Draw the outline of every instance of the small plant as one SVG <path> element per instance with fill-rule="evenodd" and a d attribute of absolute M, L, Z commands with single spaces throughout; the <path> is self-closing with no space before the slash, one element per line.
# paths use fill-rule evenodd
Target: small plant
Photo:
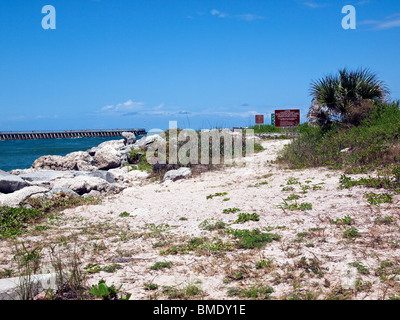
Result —
<path fill-rule="evenodd" d="M 227 232 L 232 235 L 238 239 L 236 245 L 238 248 L 249 249 L 256 248 L 260 248 L 269 243 L 273 241 L 277 241 L 281 239 L 281 238 L 278 234 L 262 233 L 259 229 L 251 230 L 236 230 L 232 229 Z"/>
<path fill-rule="evenodd" d="M 293 191 L 296 189 L 293 187 L 283 187 L 282 190 L 282 192 Z"/>
<path fill-rule="evenodd" d="M 368 268 L 366 266 L 362 265 L 362 263 L 358 261 L 351 263 L 348 264 L 351 266 L 356 267 L 358 272 L 365 275 L 370 274 L 370 272 Z"/>
<path fill-rule="evenodd" d="M 287 185 L 300 184 L 299 179 L 300 178 L 290 177 L 289 177 L 287 181 Z"/>
<path fill-rule="evenodd" d="M 101 279 L 100 281 L 99 279 L 98 285 L 93 285 L 89 291 L 89 293 L 95 296 L 104 300 L 118 300 L 118 293 L 119 293 L 122 286 L 122 284 L 117 290 L 114 285 L 108 286 L 105 281 L 105 280 Z M 131 296 L 131 294 L 126 295 L 122 294 L 119 300 L 128 300 Z"/>
<path fill-rule="evenodd" d="M 131 214 L 125 211 L 123 212 L 122 212 L 118 215 L 121 217 L 129 217 L 130 215 Z"/>
<path fill-rule="evenodd" d="M 374 221 L 375 224 L 383 225 L 381 224 L 387 225 L 392 224 L 395 220 L 396 219 L 392 216 L 386 216 L 383 218 L 376 218 Z"/>
<path fill-rule="evenodd" d="M 238 208 L 227 208 L 229 209 L 224 209 L 223 212 L 224 214 L 228 214 L 237 212 L 242 211 Z"/>
<path fill-rule="evenodd" d="M 266 181 L 258 183 L 257 183 L 253 185 L 248 185 L 249 188 L 254 187 L 258 187 L 263 185 L 267 185 L 269 183 Z"/>
<path fill-rule="evenodd" d="M 293 194 L 286 198 L 286 201 L 291 201 L 300 199 L 300 196 L 295 194 Z"/>
<path fill-rule="evenodd" d="M 153 265 L 150 269 L 153 270 L 158 270 L 166 268 L 170 268 L 173 264 L 173 262 L 169 261 L 167 262 L 158 262 Z"/>
<path fill-rule="evenodd" d="M 393 196 L 390 194 L 385 193 L 383 194 L 367 193 L 369 194 L 365 194 L 364 197 L 367 198 L 368 203 L 369 203 L 372 205 L 378 205 L 384 203 L 392 203 L 393 201 Z"/>
<path fill-rule="evenodd" d="M 160 287 L 156 284 L 152 283 L 145 283 L 144 286 L 145 290 L 156 290 Z"/>
<path fill-rule="evenodd" d="M 34 209 L 38 210 L 44 213 L 50 213 L 59 212 L 66 209 L 80 206 L 85 205 L 91 205 L 98 204 L 102 201 L 100 199 L 91 197 L 83 197 L 72 194 L 68 194 L 61 192 L 50 198 L 43 197 L 31 198 L 22 202 L 21 205 L 24 206 L 29 206 Z"/>
<path fill-rule="evenodd" d="M 297 264 L 298 267 L 302 268 L 308 273 L 310 273 L 311 272 L 320 277 L 322 277 L 324 273 L 323 268 L 321 268 L 319 260 L 315 258 L 311 259 L 308 259 L 304 257 L 303 256 Z"/>
<path fill-rule="evenodd" d="M 332 219 L 329 221 L 333 224 L 340 225 L 351 225 L 353 222 L 352 218 L 349 216 L 345 216 L 344 218 L 336 219 L 337 220 Z"/>
<path fill-rule="evenodd" d="M 234 221 L 234 223 L 244 223 L 248 221 L 259 221 L 260 219 L 259 215 L 255 213 L 250 214 L 248 213 L 240 213 L 238 216 L 237 220 Z"/>
<path fill-rule="evenodd" d="M 267 286 L 253 286 L 247 289 L 235 288 L 229 288 L 228 291 L 228 296 L 238 296 L 239 298 L 243 298 L 261 300 L 266 300 L 270 299 L 271 295 L 274 291 L 275 290 L 271 287 Z"/>
<path fill-rule="evenodd" d="M 282 209 L 284 212 L 287 209 L 291 211 L 302 210 L 300 211 L 311 210 L 312 208 L 312 204 L 310 203 L 304 203 L 298 204 L 297 201 L 294 203 L 290 203 L 290 204 L 285 200 L 282 201 L 284 202 L 280 205 L 277 206 Z"/>
<path fill-rule="evenodd" d="M 218 230 L 224 229 L 226 227 L 226 223 L 225 223 L 222 221 L 216 221 L 215 223 L 213 219 L 207 219 L 200 223 L 199 228 L 205 230 L 209 231 Z"/>
<path fill-rule="evenodd" d="M 357 228 L 353 227 L 351 227 L 347 229 L 343 232 L 343 236 L 346 238 L 353 239 L 360 236 L 360 234 Z"/>
<path fill-rule="evenodd" d="M 117 270 L 122 269 L 121 265 L 114 263 L 113 264 L 102 267 L 102 271 L 109 273 L 113 273 Z"/>
<path fill-rule="evenodd" d="M 312 210 L 312 204 L 310 203 L 301 203 L 299 207 L 299 209 L 303 211 L 308 210 Z"/>
<path fill-rule="evenodd" d="M 258 269 L 269 269 L 273 268 L 273 261 L 272 259 L 268 259 L 266 260 L 261 260 L 256 262 L 255 268 Z"/>
<path fill-rule="evenodd" d="M 96 264 L 91 264 L 87 265 L 87 266 L 83 268 L 87 273 L 96 273 L 102 271 L 102 268 Z"/>
<path fill-rule="evenodd" d="M 4 207 L 0 207 L 0 238 L 7 238 L 20 235 L 25 231 L 29 224 L 33 223 L 46 215 L 43 212 L 35 209 L 29 209 L 22 207 L 18 208 Z"/>
<path fill-rule="evenodd" d="M 207 196 L 206 199 L 211 199 L 215 197 L 219 197 L 227 195 L 227 192 L 222 192 L 224 193 L 218 193 L 212 194 Z"/>

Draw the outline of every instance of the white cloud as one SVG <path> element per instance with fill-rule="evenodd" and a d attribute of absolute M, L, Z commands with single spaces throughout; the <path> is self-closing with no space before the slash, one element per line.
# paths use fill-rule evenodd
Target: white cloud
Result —
<path fill-rule="evenodd" d="M 386 30 L 398 27 L 400 27 L 400 13 L 396 13 L 396 14 L 391 15 L 382 20 L 366 20 L 359 23 L 361 25 L 370 25 L 375 30 Z"/>
<path fill-rule="evenodd" d="M 210 13 L 211 13 L 211 15 L 221 18 L 230 18 L 240 20 L 248 21 L 252 21 L 256 20 L 265 19 L 265 17 L 260 16 L 253 14 L 248 14 L 250 13 L 244 14 L 240 14 L 234 15 L 222 12 L 216 9 L 212 9 Z"/>
<path fill-rule="evenodd" d="M 127 102 L 116 104 L 118 105 L 108 105 L 101 108 L 100 112 L 115 113 L 117 113 L 136 112 L 144 107 L 144 104 L 141 102 L 135 102 L 130 99 L 126 101 Z"/>
<path fill-rule="evenodd" d="M 331 4 L 326 3 L 322 3 L 314 1 L 307 1 L 303 2 L 303 4 L 304 5 L 310 8 L 315 9 L 323 8 L 328 6 Z"/>
<path fill-rule="evenodd" d="M 237 15 L 236 17 L 241 20 L 250 21 L 265 19 L 265 17 L 259 16 L 252 14 L 243 14 L 241 15 Z"/>
<path fill-rule="evenodd" d="M 220 12 L 220 11 L 216 9 L 212 9 L 211 11 L 211 15 L 216 16 L 218 16 L 220 18 L 224 18 L 228 16 L 228 14 L 226 13 Z"/>

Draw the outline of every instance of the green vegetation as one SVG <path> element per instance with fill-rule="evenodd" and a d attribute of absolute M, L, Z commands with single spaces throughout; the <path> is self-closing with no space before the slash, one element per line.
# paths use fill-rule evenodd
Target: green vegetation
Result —
<path fill-rule="evenodd" d="M 211 199 L 215 197 L 219 197 L 227 195 L 227 192 L 222 192 L 224 193 L 218 193 L 212 194 L 207 196 L 206 199 Z"/>
<path fill-rule="evenodd" d="M 43 217 L 44 217 L 45 213 L 41 211 L 34 209 L 29 209 L 22 207 L 18 208 L 4 207 L 0 207 L 0 238 L 8 238 L 13 236 L 17 236 L 21 234 L 25 231 L 29 224 L 33 223 Z"/>
<path fill-rule="evenodd" d="M 358 261 L 351 263 L 348 264 L 350 265 L 357 268 L 357 271 L 361 274 L 367 275 L 371 273 L 370 272 L 369 270 L 366 266 L 362 265 L 362 263 Z"/>
<path fill-rule="evenodd" d="M 226 223 L 225 223 L 221 221 L 215 221 L 215 223 L 213 219 L 207 219 L 200 223 L 199 228 L 205 230 L 210 231 L 223 229 L 226 227 Z"/>
<path fill-rule="evenodd" d="M 237 288 L 229 288 L 228 291 L 228 296 L 235 296 L 241 298 L 248 299 L 263 300 L 267 300 L 271 298 L 271 294 L 275 291 L 272 287 L 266 286 L 253 286 L 247 289 Z"/>
<path fill-rule="evenodd" d="M 400 160 L 400 148 L 397 142 L 400 136 L 400 102 L 387 102 L 388 92 L 383 83 L 372 73 L 367 70 L 360 70 L 353 72 L 341 69 L 338 76 L 329 76 L 313 83 L 311 89 L 313 100 L 308 115 L 310 123 L 303 126 L 302 135 L 286 146 L 278 161 L 297 168 L 326 166 L 332 168 L 340 168 L 347 167 L 351 168 L 387 166 Z M 399 174 L 400 168 L 395 171 Z"/>
<path fill-rule="evenodd" d="M 118 293 L 119 293 L 122 286 L 122 284 L 117 290 L 114 285 L 108 286 L 104 280 L 99 280 L 99 281 L 97 285 L 93 285 L 89 291 L 89 293 L 95 296 L 104 300 L 129 300 L 129 299 L 131 295 L 130 294 L 126 295 L 122 294 L 118 299 Z"/>
<path fill-rule="evenodd" d="M 353 239 L 360 236 L 360 234 L 357 228 L 353 227 L 351 227 L 347 229 L 343 232 L 343 235 L 344 237 L 349 239 Z"/>
<path fill-rule="evenodd" d="M 224 214 L 228 214 L 237 212 L 242 211 L 238 208 L 227 208 L 229 209 L 224 209 L 223 212 Z"/>
<path fill-rule="evenodd" d="M 152 165 L 148 163 L 147 159 L 146 158 L 146 152 L 142 150 L 138 150 L 132 149 L 129 154 L 128 159 L 129 165 L 133 170 L 146 171 L 151 172 L 152 170 Z"/>
<path fill-rule="evenodd" d="M 173 286 L 163 286 L 162 289 L 162 293 L 166 295 L 169 299 L 187 299 L 191 297 L 198 296 L 202 296 L 203 292 L 200 288 L 193 284 L 189 284 L 188 286 L 181 288 L 177 288 Z"/>
<path fill-rule="evenodd" d="M 236 230 L 232 229 L 227 232 L 232 235 L 238 239 L 236 246 L 239 248 L 245 249 L 260 248 L 269 243 L 273 241 L 279 241 L 281 237 L 276 234 L 264 233 L 257 229 L 251 231 L 246 229 L 244 230 Z"/>
<path fill-rule="evenodd" d="M 364 197 L 367 198 L 368 203 L 369 203 L 372 205 L 378 205 L 384 203 L 392 203 L 393 201 L 393 197 L 391 194 L 383 193 L 385 194 L 367 193 L 369 194 L 365 194 Z"/>
<path fill-rule="evenodd" d="M 150 269 L 153 270 L 158 270 L 166 268 L 170 268 L 172 266 L 173 262 L 169 261 L 167 262 L 158 262 L 153 265 Z"/>
<path fill-rule="evenodd" d="M 237 220 L 234 221 L 234 223 L 244 223 L 248 221 L 259 221 L 259 215 L 255 213 L 250 214 L 248 213 L 240 213 L 238 216 Z"/>
<path fill-rule="evenodd" d="M 353 222 L 352 218 L 349 216 L 345 216 L 344 218 L 336 219 L 337 220 L 332 219 L 329 221 L 333 224 L 340 225 L 351 225 Z"/>
<path fill-rule="evenodd" d="M 129 217 L 130 215 L 131 214 L 125 211 L 123 212 L 122 212 L 118 215 L 121 217 Z"/>
<path fill-rule="evenodd" d="M 61 211 L 70 208 L 72 208 L 84 205 L 91 205 L 98 204 L 102 201 L 100 199 L 91 197 L 82 197 L 61 192 L 52 197 L 48 198 L 44 197 L 31 198 L 21 203 L 21 206 L 29 206 L 34 209 L 38 210 L 44 213 L 53 213 Z"/>
<path fill-rule="evenodd" d="M 280 205 L 277 206 L 282 209 L 284 211 L 288 210 L 292 211 L 301 210 L 301 211 L 312 210 L 312 204 L 310 203 L 302 203 L 298 204 L 296 200 L 295 203 L 289 203 L 285 200 L 282 201 L 284 202 Z"/>
<path fill-rule="evenodd" d="M 272 125 L 256 125 L 249 128 L 254 130 L 254 133 L 282 133 L 282 129 L 274 126 Z"/>

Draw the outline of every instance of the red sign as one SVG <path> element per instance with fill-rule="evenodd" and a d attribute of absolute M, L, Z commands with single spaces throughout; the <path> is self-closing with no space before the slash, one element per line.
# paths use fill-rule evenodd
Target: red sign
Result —
<path fill-rule="evenodd" d="M 295 127 L 299 125 L 300 123 L 300 110 L 295 109 L 297 110 L 276 110 L 275 113 L 275 126 L 278 127 Z"/>
<path fill-rule="evenodd" d="M 256 115 L 255 118 L 255 123 L 258 124 L 264 124 L 264 115 Z"/>

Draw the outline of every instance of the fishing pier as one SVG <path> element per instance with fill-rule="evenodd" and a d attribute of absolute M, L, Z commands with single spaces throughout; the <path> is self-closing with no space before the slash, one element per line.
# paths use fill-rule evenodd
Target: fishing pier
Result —
<path fill-rule="evenodd" d="M 57 131 L 20 131 L 10 132 L 0 131 L 0 140 L 26 140 L 49 139 L 63 139 L 76 138 L 99 137 L 116 137 L 121 136 L 123 132 L 129 132 L 133 133 L 137 136 L 142 136 L 147 134 L 146 129 L 140 128 L 142 129 L 122 129 L 100 130 L 79 130 Z"/>

